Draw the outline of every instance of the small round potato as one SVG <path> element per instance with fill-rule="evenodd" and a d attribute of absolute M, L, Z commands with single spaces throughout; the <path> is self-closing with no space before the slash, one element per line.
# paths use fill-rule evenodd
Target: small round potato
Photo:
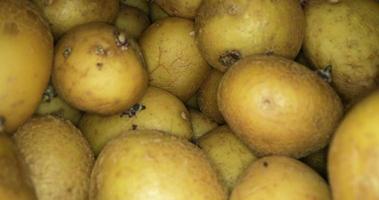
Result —
<path fill-rule="evenodd" d="M 139 38 L 143 31 L 150 25 L 150 21 L 147 15 L 143 12 L 136 8 L 128 6 L 122 6 L 119 11 L 118 15 L 115 21 L 115 26 L 121 30 L 126 32 L 128 36 L 132 37 L 133 38 Z"/>
<path fill-rule="evenodd" d="M 149 87 L 143 98 L 139 102 L 123 113 L 109 116 L 103 116 L 92 114 L 85 114 L 80 121 L 79 127 L 88 140 L 96 154 L 98 154 L 106 143 L 113 138 L 119 135 L 126 130 L 134 130 L 149 129 L 161 131 L 184 138 L 189 139 L 192 137 L 192 133 L 190 117 L 188 111 L 182 102 L 176 97 L 168 92 L 158 88 L 153 87 Z"/>
<path fill-rule="evenodd" d="M 291 158 L 278 156 L 271 156 L 262 158 L 256 161 L 248 168 L 240 179 L 232 192 L 230 200 L 291 200 L 332 200 L 328 185 L 323 178 L 322 178 L 314 171 L 309 167 L 297 160 Z"/>
<path fill-rule="evenodd" d="M 120 113 L 138 102 L 143 95 L 147 87 L 148 81 L 148 77 L 137 49 L 133 48 L 133 40 L 127 38 L 125 33 L 118 30 L 114 27 L 103 23 L 90 23 L 77 27 L 62 37 L 56 48 L 54 67 L 52 77 L 54 87 L 57 91 L 58 95 L 71 105 L 80 110 L 101 114 L 111 114 Z"/>
<path fill-rule="evenodd" d="M 192 126 L 193 134 L 192 140 L 196 141 L 202 136 L 218 126 L 218 124 L 206 116 L 202 113 L 196 110 L 192 109 L 190 109 L 191 122 Z"/>
<path fill-rule="evenodd" d="M 55 37 L 58 38 L 65 33 L 76 26 L 92 22 L 104 22 L 111 23 L 116 16 L 119 8 L 119 0 L 31 0 L 39 6 L 50 23 L 53 32 Z"/>
<path fill-rule="evenodd" d="M 195 42 L 194 34 L 193 21 L 176 17 L 169 17 L 158 21 L 151 25 L 143 34 L 140 39 L 140 45 L 146 61 L 150 78 L 150 84 L 168 91 L 179 97 L 182 101 L 186 102 L 190 97 L 194 95 L 209 72 L 210 68 L 206 61 L 202 57 L 198 48 Z"/>
<path fill-rule="evenodd" d="M 155 0 L 156 4 L 160 6 L 163 10 L 169 14 L 169 15 L 174 16 L 182 17 L 191 19 L 195 18 L 198 9 L 202 1 L 203 0 Z"/>

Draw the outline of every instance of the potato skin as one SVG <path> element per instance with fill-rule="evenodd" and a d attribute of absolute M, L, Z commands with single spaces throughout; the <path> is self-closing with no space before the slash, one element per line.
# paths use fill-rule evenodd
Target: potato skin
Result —
<path fill-rule="evenodd" d="M 143 12 L 136 8 L 128 6 L 121 6 L 115 21 L 115 26 L 121 30 L 125 31 L 130 37 L 135 38 L 139 38 L 143 31 L 150 25 L 150 21 L 147 15 Z"/>
<path fill-rule="evenodd" d="M 195 28 L 198 45 L 204 57 L 211 66 L 221 71 L 225 71 L 237 61 L 242 58 L 250 55 L 259 54 L 276 54 L 291 59 L 295 58 L 301 47 L 304 35 L 304 16 L 303 11 L 298 0 L 275 1 L 261 0 L 206 0 L 201 5 L 195 20 Z"/>
<path fill-rule="evenodd" d="M 166 91 L 155 87 L 149 87 L 146 92 L 143 98 L 136 104 L 138 109 L 133 109 L 135 113 L 131 112 L 127 113 L 108 116 L 104 116 L 92 114 L 85 114 L 80 121 L 79 127 L 87 138 L 96 154 L 97 155 L 108 141 L 114 138 L 127 130 L 143 130 L 147 129 L 165 132 L 182 138 L 189 139 L 192 137 L 192 132 L 190 114 L 184 105 L 178 98 Z"/>
<path fill-rule="evenodd" d="M 227 200 L 226 192 L 218 180 L 217 176 L 201 150 L 189 142 L 170 135 L 161 133 L 156 131 L 141 130 L 137 131 L 130 131 L 124 132 L 124 134 L 108 143 L 98 158 L 93 171 L 91 179 L 90 200 L 145 200 L 149 199 L 160 200 L 166 200 L 170 199 L 181 200 Z"/>
<path fill-rule="evenodd" d="M 44 90 L 47 87 L 51 71 L 53 56 L 53 38 L 47 24 L 40 15 L 35 7 L 29 1 L 15 0 L 1 0 L 0 5 L 0 63 L 1 61 L 0 74 L 0 128 L 8 133 L 12 133 L 31 116 L 37 107 Z"/>
<path fill-rule="evenodd" d="M 161 7 L 164 11 L 168 13 L 169 15 L 192 19 L 196 17 L 197 11 L 201 4 L 203 0 L 155 0 L 154 2 Z"/>
<path fill-rule="evenodd" d="M 309 167 L 297 160 L 291 158 L 280 156 L 268 156 L 260 159 L 254 162 L 245 172 L 232 192 L 230 200 L 272 200 L 276 199 L 285 200 L 332 200 L 331 195 L 327 183 L 314 171 Z"/>
<path fill-rule="evenodd" d="M 311 0 L 306 4 L 305 11 L 306 25 L 305 32 L 305 36 L 303 48 L 306 55 L 315 66 L 321 69 L 331 65 L 332 71 L 333 85 L 342 97 L 348 102 L 355 102 L 377 88 L 378 84 L 379 68 L 379 5 L 377 1 L 373 0 L 362 0 L 358 1 L 350 0 L 344 0 L 337 3 L 330 3 L 325 0 Z"/>
<path fill-rule="evenodd" d="M 152 24 L 143 34 L 140 38 L 140 45 L 146 61 L 150 78 L 150 85 L 164 89 L 179 97 L 184 102 L 194 95 L 209 72 L 210 68 L 206 61 L 202 57 L 198 48 L 195 42 L 193 24 L 191 20 L 175 17 L 168 17 Z"/>
<path fill-rule="evenodd" d="M 87 200 L 89 187 L 90 175 L 94 161 L 94 157 L 88 143 L 77 128 L 73 126 L 70 122 L 62 119 L 51 116 L 45 116 L 43 117 L 36 117 L 29 120 L 21 127 L 17 131 L 14 135 L 14 140 L 20 152 L 21 159 L 25 162 L 29 170 L 31 179 L 36 190 L 38 200 Z"/>
<path fill-rule="evenodd" d="M 89 23 L 75 28 L 63 37 L 57 44 L 52 79 L 53 84 L 59 96 L 61 97 L 68 103 L 79 110 L 106 115 L 111 114 L 120 113 L 138 102 L 143 95 L 147 87 L 148 81 L 147 73 L 144 67 L 137 50 L 131 44 L 133 41 L 126 37 L 124 33 L 119 31 L 112 26 L 102 23 Z"/>
<path fill-rule="evenodd" d="M 196 141 L 204 135 L 210 131 L 218 126 L 218 124 L 206 116 L 202 113 L 196 110 L 192 109 L 190 109 L 190 115 L 193 133 L 193 135 L 192 139 L 195 141 Z"/>
<path fill-rule="evenodd" d="M 328 143 L 343 114 L 342 104 L 338 96 L 332 88 L 314 72 L 295 62 L 278 56 L 250 56 L 240 61 L 226 72 L 221 81 L 218 92 L 218 102 L 219 108 L 229 126 L 258 156 L 271 155 L 283 155 L 298 158 L 305 156 L 322 148 Z"/>
<path fill-rule="evenodd" d="M 119 7 L 119 0 L 32 0 L 41 9 L 48 20 L 51 26 L 54 35 L 57 39 L 65 33 L 76 26 L 92 22 L 104 22 L 111 23 L 115 18 L 117 14 Z"/>
<path fill-rule="evenodd" d="M 379 198 L 379 188 L 377 184 L 379 177 L 378 169 L 379 163 L 378 157 L 379 151 L 379 126 L 378 122 L 379 118 L 379 91 L 377 90 L 355 105 L 345 117 L 339 126 L 330 145 L 327 164 L 330 182 L 332 190 L 333 199 L 338 200 L 354 200 L 359 199 L 374 200 Z"/>

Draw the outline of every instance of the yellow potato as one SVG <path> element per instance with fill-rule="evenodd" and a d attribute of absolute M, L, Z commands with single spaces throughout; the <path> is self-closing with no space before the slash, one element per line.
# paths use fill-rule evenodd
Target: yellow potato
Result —
<path fill-rule="evenodd" d="M 226 126 L 221 126 L 215 129 L 214 129 L 205 135 L 199 138 L 197 142 L 201 149 L 203 149 L 208 158 L 211 162 L 220 175 L 221 179 L 230 191 L 233 189 L 238 179 L 245 170 L 251 163 L 257 159 L 256 157 L 242 141 L 238 139 L 230 129 Z"/>
<path fill-rule="evenodd" d="M 208 76 L 202 84 L 198 92 L 198 96 L 197 100 L 200 110 L 206 115 L 215 121 L 220 124 L 224 124 L 224 119 L 220 111 L 219 110 L 217 102 L 217 92 L 219 84 L 224 74 L 217 70 L 213 69 L 212 69 Z"/>
<path fill-rule="evenodd" d="M 190 115 L 193 133 L 193 135 L 192 139 L 196 141 L 198 139 L 205 134 L 218 126 L 218 124 L 212 120 L 210 119 L 202 113 L 196 110 L 192 109 L 190 109 Z"/>
<path fill-rule="evenodd" d="M 378 89 L 353 107 L 339 126 L 331 143 L 328 158 L 328 172 L 334 200 L 374 200 L 379 199 L 379 171 L 378 173 L 379 161 L 378 157 L 379 153 L 379 91 Z"/>
<path fill-rule="evenodd" d="M 38 13 L 34 6 L 27 1 L 17 0 L 1 0 L 0 3 L 0 90 L 0 131 L 3 130 L 8 133 L 12 133 L 30 117 L 37 107 L 43 93 L 48 84 L 53 58 L 53 39 L 47 24 Z"/>
<path fill-rule="evenodd" d="M 198 48 L 195 42 L 194 33 L 193 22 L 190 20 L 174 17 L 168 17 L 152 24 L 143 34 L 140 38 L 140 45 L 146 61 L 150 78 L 150 84 L 168 91 L 179 97 L 182 101 L 186 102 L 190 97 L 194 95 L 209 72 L 210 68 L 206 61 L 202 57 Z"/>
<path fill-rule="evenodd" d="M 16 148 L 13 142 L 5 134 L 0 132 L 0 194 L 0 200 L 37 200 L 34 189 L 30 180 L 29 179 L 26 168 L 23 164 L 18 158 L 18 153 Z"/>
<path fill-rule="evenodd" d="M 55 37 L 58 38 L 65 33 L 76 26 L 92 22 L 104 22 L 111 23 L 116 18 L 117 12 L 119 8 L 119 0 L 31 0 L 41 9 L 48 20 L 50 24 Z"/>
<path fill-rule="evenodd" d="M 138 50 L 134 48 L 133 40 L 126 37 L 126 34 L 112 26 L 104 23 L 89 23 L 75 28 L 61 38 L 56 48 L 55 59 L 52 77 L 53 85 L 60 97 L 77 109 L 93 113 L 104 114 L 111 114 L 120 113 L 138 102 L 143 95 L 147 87 L 148 81 L 148 77 L 139 54 Z"/>
<path fill-rule="evenodd" d="M 282 155 L 300 158 L 325 147 L 343 115 L 343 108 L 340 99 L 332 88 L 314 72 L 295 62 L 278 56 L 250 56 L 240 61 L 224 74 L 218 90 L 218 102 L 219 108 L 229 126 L 258 156 L 273 155 Z"/>
<path fill-rule="evenodd" d="M 230 200 L 310 200 L 332 200 L 331 195 L 327 183 L 314 171 L 309 167 L 297 160 L 286 157 L 276 156 L 262 158 L 256 161 L 248 168 L 235 187 L 232 193 Z"/>
<path fill-rule="evenodd" d="M 21 158 L 26 164 L 30 172 L 30 176 L 36 191 L 38 200 L 87 200 L 89 187 L 90 175 L 94 161 L 93 154 L 87 142 L 78 129 L 73 126 L 70 122 L 51 116 L 46 116 L 29 119 L 14 135 L 14 140 L 20 152 Z"/>
<path fill-rule="evenodd" d="M 332 69 L 332 75 L 333 85 L 346 101 L 356 101 L 378 87 L 379 65 L 379 5 L 378 1 L 372 0 L 341 0 L 336 3 L 325 0 L 309 0 L 305 7 L 306 28 L 303 48 L 306 55 L 315 66 L 320 69 L 330 66 Z"/>
<path fill-rule="evenodd" d="M 36 115 L 52 115 L 60 117 L 69 120 L 74 124 L 78 123 L 82 115 L 80 111 L 74 108 L 69 105 L 57 95 L 54 88 L 50 85 L 49 85 L 43 95 L 42 100 L 39 105 L 36 111 L 35 112 Z"/>
<path fill-rule="evenodd" d="M 202 151 L 188 141 L 172 136 L 158 132 L 145 130 L 146 131 L 129 131 L 107 144 L 99 156 L 96 163 L 91 177 L 90 200 L 198 200 L 226 200 L 227 196 L 214 171 Z"/>
<path fill-rule="evenodd" d="M 298 0 L 282 0 L 278 1 L 258 0 L 205 0 L 200 7 L 195 22 L 196 37 L 200 49 L 204 57 L 210 65 L 221 71 L 225 71 L 237 61 L 242 58 L 250 55 L 259 54 L 276 54 L 291 59 L 295 58 L 301 47 L 304 35 L 304 16 L 303 11 Z"/>
<path fill-rule="evenodd" d="M 134 130 L 149 129 L 161 131 L 174 135 L 188 139 L 192 138 L 192 132 L 190 116 L 186 108 L 178 98 L 168 92 L 158 88 L 149 87 L 145 95 L 138 104 L 136 104 L 122 114 L 118 114 L 109 116 L 103 116 L 92 114 L 85 114 L 80 121 L 79 127 L 88 140 L 96 154 L 98 154 L 106 143 L 113 138 L 119 135 L 126 130 Z"/>
<path fill-rule="evenodd" d="M 136 8 L 128 6 L 122 6 L 119 11 L 118 15 L 115 21 L 115 26 L 124 31 L 128 34 L 127 35 L 133 38 L 139 38 L 143 31 L 150 25 L 150 21 L 147 15 L 143 12 Z"/>
<path fill-rule="evenodd" d="M 195 17 L 197 13 L 197 11 L 200 6 L 202 2 L 202 0 L 154 0 L 154 2 L 158 5 L 166 12 L 170 15 L 175 16 L 193 19 Z"/>
<path fill-rule="evenodd" d="M 162 19 L 170 16 L 169 15 L 167 12 L 166 12 L 153 1 L 150 4 L 150 13 L 149 13 L 151 21 L 154 22 L 160 19 Z"/>

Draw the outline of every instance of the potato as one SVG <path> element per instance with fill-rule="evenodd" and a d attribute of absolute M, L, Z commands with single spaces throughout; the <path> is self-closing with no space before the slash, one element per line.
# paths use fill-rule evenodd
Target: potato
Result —
<path fill-rule="evenodd" d="M 379 165 L 379 161 L 377 155 L 379 152 L 379 91 L 376 90 L 353 107 L 340 124 L 330 145 L 328 157 L 328 167 L 329 177 L 333 195 L 333 199 L 338 200 L 353 200 L 361 199 L 370 200 L 379 199 L 379 188 L 378 184 L 379 178 L 379 173 L 377 169 Z"/>
<path fill-rule="evenodd" d="M 149 14 L 149 0 L 120 0 L 122 4 L 133 7 L 137 8 L 145 13 L 146 15 Z"/>
<path fill-rule="evenodd" d="M 27 122 L 15 133 L 14 138 L 16 145 L 20 151 L 21 157 L 30 171 L 30 176 L 35 187 L 38 200 L 64 200 L 68 199 L 73 200 L 84 200 L 88 199 L 88 190 L 90 175 L 94 161 L 94 156 L 87 142 L 78 129 L 73 126 L 69 121 L 65 121 L 59 118 L 49 116 L 32 118 Z"/>
<path fill-rule="evenodd" d="M 26 168 L 23 164 L 18 158 L 18 153 L 16 148 L 14 144 L 8 136 L 0 132 L 0 194 L 0 200 L 37 200 L 34 189 L 28 176 Z"/>
<path fill-rule="evenodd" d="M 119 113 L 137 103 L 144 94 L 148 83 L 148 77 L 142 61 L 138 52 L 133 46 L 133 40 L 126 37 L 125 33 L 116 29 L 115 27 L 102 23 L 90 23 L 74 28 L 62 38 L 57 45 L 56 49 L 52 79 L 53 84 L 59 96 L 72 106 L 80 110 L 105 115 Z"/>
<path fill-rule="evenodd" d="M 286 157 L 278 156 L 272 156 L 268 157 L 262 158 L 253 163 L 247 170 L 234 189 L 231 196 L 230 200 L 274 200 L 278 199 L 283 200 L 331 200 L 331 195 L 327 184 L 316 172 L 304 164 L 297 160 Z"/>
<path fill-rule="evenodd" d="M 57 95 L 54 88 L 50 85 L 49 85 L 43 95 L 42 100 L 39 105 L 36 111 L 35 112 L 36 115 L 52 115 L 63 118 L 69 120 L 74 124 L 77 124 L 82 115 L 82 113 L 78 110 L 74 108 L 69 105 Z"/>
<path fill-rule="evenodd" d="M 237 63 L 225 73 L 221 81 L 218 92 L 218 103 L 220 110 L 229 126 L 258 156 L 273 155 L 282 155 L 300 158 L 325 147 L 343 115 L 343 106 L 338 96 L 332 88 L 314 72 L 295 62 L 278 56 L 249 56 Z"/>
<path fill-rule="evenodd" d="M 169 15 L 167 12 L 166 12 L 153 1 L 152 1 L 149 6 L 150 6 L 150 11 L 149 15 L 152 22 L 154 22 L 160 19 L 162 19 L 170 16 Z"/>
<path fill-rule="evenodd" d="M 195 22 L 196 37 L 202 54 L 209 64 L 219 70 L 225 71 L 237 61 L 244 57 L 255 54 L 276 54 L 291 59 L 295 58 L 301 47 L 304 35 L 304 15 L 298 0 L 275 1 L 259 0 L 206 0 L 200 7 Z"/>
<path fill-rule="evenodd" d="M 92 175 L 91 179 L 90 200 L 119 200 L 123 199 L 132 200 L 146 200 L 150 199 L 159 200 L 226 200 L 227 196 L 214 171 L 201 150 L 189 142 L 176 137 L 154 131 L 129 131 L 107 144 L 97 160 Z"/>
<path fill-rule="evenodd" d="M 196 141 L 202 136 L 218 126 L 218 124 L 204 115 L 204 114 L 196 110 L 192 109 L 190 109 L 190 115 L 193 133 L 193 135 L 192 139 Z"/>
<path fill-rule="evenodd" d="M 324 0 L 310 0 L 306 5 L 305 9 L 306 23 L 304 44 L 303 47 L 306 55 L 315 66 L 320 69 L 331 66 L 333 85 L 336 89 L 347 102 L 355 102 L 366 95 L 371 91 L 378 87 L 379 65 L 379 5 L 378 1 L 372 0 L 362 0 L 358 1 L 350 0 L 345 0 L 335 3 Z"/>
<path fill-rule="evenodd" d="M 143 12 L 136 8 L 127 6 L 122 6 L 119 11 L 118 15 L 115 21 L 115 25 L 121 30 L 125 31 L 127 35 L 133 38 L 139 38 L 143 31 L 150 25 L 150 21 L 147 15 Z"/>
<path fill-rule="evenodd" d="M 202 57 L 198 48 L 196 45 L 194 35 L 193 22 L 190 20 L 174 17 L 170 17 L 158 21 L 152 24 L 143 34 L 140 39 L 140 45 L 146 61 L 150 77 L 150 84 L 168 91 L 179 97 L 182 101 L 186 102 L 190 97 L 194 95 L 209 72 L 210 68 L 206 62 Z"/>
<path fill-rule="evenodd" d="M 116 18 L 117 12 L 119 8 L 119 0 L 32 0 L 43 12 L 50 24 L 55 37 L 58 38 L 65 33 L 76 26 L 92 22 L 104 22 L 111 23 Z"/>
<path fill-rule="evenodd" d="M 198 8 L 202 2 L 202 0 L 154 0 L 154 2 L 158 5 L 166 12 L 170 15 L 192 19 L 196 16 Z"/>
<path fill-rule="evenodd" d="M 145 95 L 138 104 L 136 104 L 123 113 L 109 116 L 104 116 L 92 114 L 85 114 L 80 121 L 79 127 L 87 138 L 95 153 L 98 154 L 106 143 L 113 138 L 119 135 L 126 130 L 132 130 L 149 129 L 161 131 L 184 138 L 189 139 L 192 137 L 192 131 L 190 117 L 188 111 L 181 101 L 176 97 L 168 92 L 158 88 L 153 87 L 149 87 Z"/>
<path fill-rule="evenodd" d="M 53 39 L 47 24 L 39 14 L 34 6 L 27 1 L 17 0 L 2 0 L 0 4 L 0 61 L 1 65 L 0 70 L 0 132 L 3 130 L 8 133 L 12 133 L 30 117 L 38 106 L 41 97 L 48 84 L 53 58 Z"/>
<path fill-rule="evenodd" d="M 208 76 L 204 81 L 200 87 L 198 92 L 198 96 L 197 100 L 199 107 L 199 108 L 204 114 L 220 124 L 224 124 L 224 119 L 220 111 L 219 110 L 217 102 L 217 92 L 219 85 L 220 82 L 224 74 L 217 70 L 213 69 L 212 69 Z"/>
<path fill-rule="evenodd" d="M 241 142 L 227 126 L 221 126 L 215 129 L 214 129 L 205 135 L 199 138 L 197 142 L 201 149 L 203 149 L 208 158 L 218 172 L 220 176 L 224 183 L 231 192 L 238 179 L 245 170 L 251 163 L 257 159 L 255 155 L 251 152 L 247 146 Z"/>

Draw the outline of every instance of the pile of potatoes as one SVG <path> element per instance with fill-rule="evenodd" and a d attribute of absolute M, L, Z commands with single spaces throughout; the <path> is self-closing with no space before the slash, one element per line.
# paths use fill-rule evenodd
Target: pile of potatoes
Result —
<path fill-rule="evenodd" d="M 0 200 L 259 200 L 374 200 L 379 199 L 379 30 L 379 2 L 374 0 L 171 0 L 0 0 Z"/>

